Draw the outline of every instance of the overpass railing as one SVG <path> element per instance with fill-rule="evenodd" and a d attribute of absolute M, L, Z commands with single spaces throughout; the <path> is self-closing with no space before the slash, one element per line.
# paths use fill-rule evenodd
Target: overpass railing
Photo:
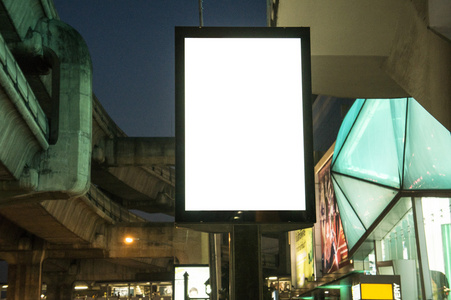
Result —
<path fill-rule="evenodd" d="M 0 34 L 0 63 L 2 67 L 3 73 L 0 79 L 4 80 L 8 77 L 11 83 L 12 81 L 15 92 L 20 96 L 16 97 L 9 95 L 12 101 L 30 128 L 44 148 L 48 148 L 49 127 L 47 118 L 23 73 L 13 55 L 10 51 L 3 37 Z M 7 84 L 3 84 L 6 91 L 8 92 Z M 41 138 L 35 134 L 42 134 L 42 138 Z M 35 132 L 34 128 L 40 131 L 39 133 Z"/>
<path fill-rule="evenodd" d="M 104 213 L 107 217 L 111 218 L 115 222 L 143 222 L 146 220 L 130 212 L 125 208 L 113 201 L 96 187 L 95 185 L 91 185 L 90 191 L 85 195 L 95 207 Z"/>

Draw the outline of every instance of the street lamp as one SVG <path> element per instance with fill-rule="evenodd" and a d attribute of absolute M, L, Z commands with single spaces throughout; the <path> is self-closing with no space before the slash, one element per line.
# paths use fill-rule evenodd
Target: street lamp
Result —
<path fill-rule="evenodd" d="M 130 245 L 136 241 L 141 241 L 141 243 L 146 243 L 147 246 L 153 246 L 157 247 L 166 246 L 172 246 L 172 243 L 167 243 L 158 241 L 154 239 L 138 238 L 131 236 L 127 236 L 123 238 L 123 243 L 127 245 Z"/>
<path fill-rule="evenodd" d="M 135 238 L 128 236 L 126 238 L 125 236 L 124 243 L 127 244 L 131 244 L 136 240 L 140 240 L 137 238 Z"/>

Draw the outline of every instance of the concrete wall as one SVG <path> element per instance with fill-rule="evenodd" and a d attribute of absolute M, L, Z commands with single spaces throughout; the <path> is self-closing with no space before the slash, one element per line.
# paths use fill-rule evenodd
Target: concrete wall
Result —
<path fill-rule="evenodd" d="M 331 1 L 323 0 L 307 0 L 303 1 L 279 0 L 277 19 L 277 26 L 306 26 L 311 28 L 312 76 L 313 93 L 339 97 L 362 98 L 390 98 L 412 96 L 447 128 L 451 130 L 451 45 L 450 40 L 429 29 L 428 1 L 424 0 L 411 1 L 405 0 L 396 1 L 346 0 Z"/>

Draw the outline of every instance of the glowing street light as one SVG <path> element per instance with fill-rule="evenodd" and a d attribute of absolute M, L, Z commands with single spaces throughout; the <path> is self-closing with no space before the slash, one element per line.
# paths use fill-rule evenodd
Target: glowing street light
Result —
<path fill-rule="evenodd" d="M 140 240 L 137 238 L 135 238 L 128 236 L 124 239 L 125 244 L 131 244 L 136 240 Z"/>

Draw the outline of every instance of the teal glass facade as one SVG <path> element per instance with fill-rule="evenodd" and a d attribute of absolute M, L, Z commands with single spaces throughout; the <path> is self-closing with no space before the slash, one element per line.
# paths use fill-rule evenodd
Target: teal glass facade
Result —
<path fill-rule="evenodd" d="M 436 120 L 413 98 L 397 98 L 393 99 L 357 99 L 346 116 L 341 127 L 336 141 L 331 171 L 333 182 L 347 240 L 349 249 L 353 249 L 365 233 L 383 213 L 386 208 L 395 200 L 399 199 L 403 193 L 412 191 L 451 190 L 451 160 L 446 155 L 451 149 L 451 133 Z"/>

